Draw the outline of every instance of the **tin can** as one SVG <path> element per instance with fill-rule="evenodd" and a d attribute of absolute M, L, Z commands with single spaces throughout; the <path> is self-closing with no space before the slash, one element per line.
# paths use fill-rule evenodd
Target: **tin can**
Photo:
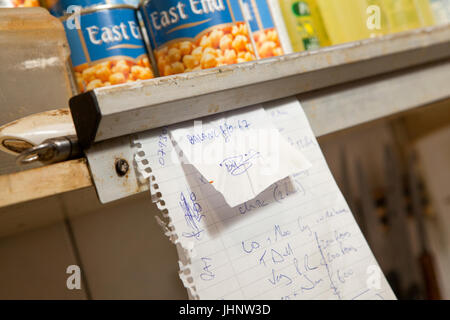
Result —
<path fill-rule="evenodd" d="M 251 61 L 256 59 L 254 46 L 238 0 L 148 0 L 141 2 L 140 9 L 157 64 L 159 75 L 164 76 L 242 62 Z"/>
<path fill-rule="evenodd" d="M 74 12 L 74 10 L 70 10 L 70 6 L 77 6 L 81 9 L 85 9 L 93 7 L 100 5 L 129 5 L 137 8 L 139 4 L 140 0 L 41 0 L 44 4 L 45 7 L 49 10 L 51 14 L 57 17 L 60 17 Z"/>
<path fill-rule="evenodd" d="M 151 79 L 154 75 L 142 36 L 134 7 L 125 5 L 104 5 L 82 10 L 80 15 L 74 14 L 62 18 L 71 51 L 71 59 L 76 81 L 80 92 L 84 92 L 95 88 L 140 80 Z"/>
<path fill-rule="evenodd" d="M 38 0 L 0 0 L 0 8 L 5 8 L 24 7 L 39 7 L 40 5 Z"/>
<path fill-rule="evenodd" d="M 241 0 L 241 3 L 244 15 L 250 27 L 251 32 L 255 45 L 257 54 L 259 58 L 265 58 L 283 55 L 286 44 L 283 46 L 280 40 L 279 33 L 274 21 L 274 18 L 268 3 L 267 0 Z"/>

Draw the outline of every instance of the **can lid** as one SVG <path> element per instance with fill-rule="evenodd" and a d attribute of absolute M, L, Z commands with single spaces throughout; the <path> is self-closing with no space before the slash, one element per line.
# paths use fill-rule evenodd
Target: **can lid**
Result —
<path fill-rule="evenodd" d="M 100 5 L 95 5 L 90 7 L 82 8 L 79 13 L 81 15 L 90 13 L 100 11 L 111 9 L 118 9 L 123 8 L 136 10 L 136 7 L 126 4 L 104 4 Z M 64 21 L 73 15 L 77 13 L 77 12 L 67 14 L 66 12 L 62 17 L 58 18 L 62 21 Z"/>
<path fill-rule="evenodd" d="M 140 0 L 139 3 L 139 7 L 142 6 L 143 6 L 147 3 L 151 1 L 152 0 Z"/>

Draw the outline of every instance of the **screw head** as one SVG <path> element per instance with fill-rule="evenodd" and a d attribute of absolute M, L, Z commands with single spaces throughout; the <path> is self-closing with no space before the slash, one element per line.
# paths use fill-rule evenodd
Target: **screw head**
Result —
<path fill-rule="evenodd" d="M 115 168 L 116 172 L 119 177 L 122 177 L 126 175 L 129 169 L 129 165 L 127 161 L 124 159 L 117 159 L 115 162 Z"/>

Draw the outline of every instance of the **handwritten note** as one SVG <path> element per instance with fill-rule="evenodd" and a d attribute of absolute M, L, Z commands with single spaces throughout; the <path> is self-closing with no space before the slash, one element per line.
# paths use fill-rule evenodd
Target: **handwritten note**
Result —
<path fill-rule="evenodd" d="M 235 207 L 230 207 L 209 181 L 192 165 L 179 163 L 174 155 L 168 156 L 175 150 L 171 142 L 164 146 L 165 154 L 164 161 L 160 161 L 160 138 L 164 131 L 156 130 L 140 135 L 141 153 L 136 159 L 139 166 L 150 179 L 150 185 L 153 195 L 159 194 L 158 206 L 170 220 L 166 231 L 180 250 L 180 276 L 192 298 L 209 299 L 396 299 L 367 244 L 330 172 L 302 108 L 296 99 L 287 99 L 263 105 L 267 116 L 290 145 L 302 152 L 312 164 L 311 168 L 299 171 L 269 186 L 254 198 Z M 243 186 L 236 184 L 234 188 L 241 190 Z M 224 167 L 230 166 L 225 160 Z"/>
<path fill-rule="evenodd" d="M 311 165 L 298 149 L 294 148 L 284 139 L 273 125 L 263 108 L 261 106 L 248 108 L 243 111 L 235 111 L 207 118 L 200 122 L 198 121 L 192 127 L 192 121 L 179 125 L 170 129 L 172 137 L 183 153 L 189 163 L 193 164 L 206 180 L 218 191 L 223 195 L 226 202 L 230 207 L 234 207 L 254 198 L 272 184 L 294 173 L 308 169 Z"/>

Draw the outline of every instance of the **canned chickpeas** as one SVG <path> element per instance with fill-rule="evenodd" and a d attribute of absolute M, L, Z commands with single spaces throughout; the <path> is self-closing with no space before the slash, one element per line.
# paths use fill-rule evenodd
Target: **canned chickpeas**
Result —
<path fill-rule="evenodd" d="M 69 15 L 62 18 L 71 51 L 72 65 L 79 91 L 83 92 L 100 87 L 155 78 L 142 36 L 136 14 L 136 10 L 133 6 L 123 5 L 103 5 L 82 10 L 80 14 Z"/>
<path fill-rule="evenodd" d="M 280 42 L 278 30 L 276 28 L 270 7 L 266 0 L 240 0 L 242 3 L 243 10 L 245 17 L 249 24 L 257 52 L 259 58 L 265 58 L 283 55 L 284 51 L 281 43 Z"/>
<path fill-rule="evenodd" d="M 69 9 L 72 6 L 77 6 L 83 9 L 94 7 L 100 5 L 118 5 L 116 4 L 125 5 L 129 5 L 137 8 L 139 4 L 139 0 L 41 0 L 46 8 L 48 8 L 51 14 L 57 17 L 61 17 L 68 13 L 72 13 L 74 11 Z"/>
<path fill-rule="evenodd" d="M 145 0 L 141 2 L 140 9 L 154 53 L 160 76 L 165 76 L 237 63 L 256 60 L 254 46 L 238 0 Z"/>
<path fill-rule="evenodd" d="M 40 5 L 38 0 L 0 0 L 0 8 L 6 8 L 25 7 L 39 7 Z"/>

